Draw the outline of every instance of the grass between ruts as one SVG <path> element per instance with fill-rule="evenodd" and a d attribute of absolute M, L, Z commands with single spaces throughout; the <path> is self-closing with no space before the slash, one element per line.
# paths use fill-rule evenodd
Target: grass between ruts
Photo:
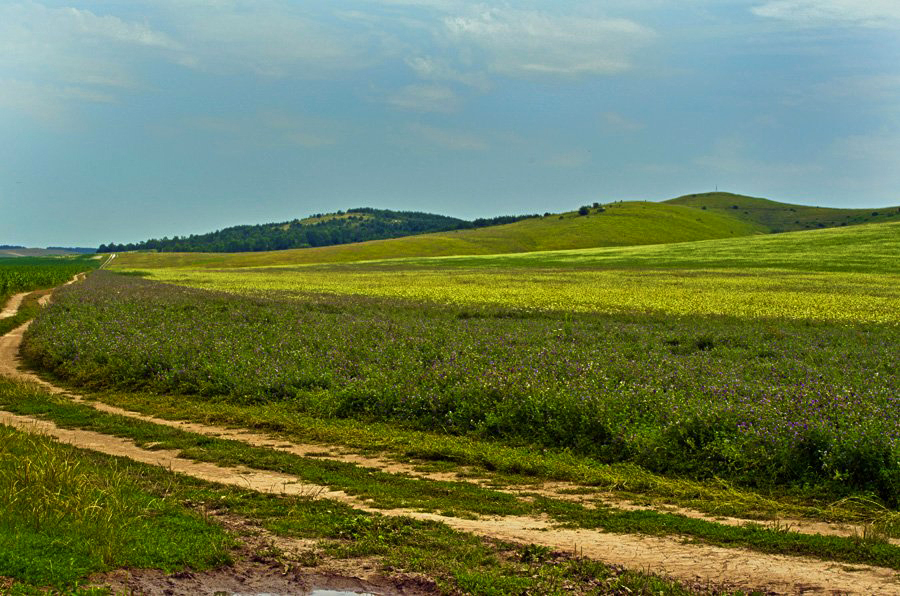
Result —
<path fill-rule="evenodd" d="M 629 572 L 534 545 L 517 545 L 480 539 L 436 523 L 372 515 L 335 502 L 259 494 L 179 476 L 164 469 L 61 445 L 50 439 L 0 426 L 0 492 L 7 506 L 0 511 L 0 592 L 13 595 L 60 593 L 85 595 L 108 593 L 102 586 L 90 587 L 89 575 L 119 567 L 201 570 L 230 563 L 236 541 L 215 522 L 216 513 L 225 513 L 250 519 L 278 535 L 321 540 L 315 549 L 281 561 L 289 566 L 313 566 L 324 558 L 378 557 L 387 571 L 421 572 L 434 579 L 441 592 L 474 594 L 565 593 L 574 588 L 614 594 L 692 595 L 696 591 L 650 574 Z M 278 557 L 274 548 L 267 554 Z"/>
<path fill-rule="evenodd" d="M 138 444 L 160 449 L 178 449 L 183 457 L 225 465 L 239 465 L 291 474 L 301 480 L 344 491 L 378 508 L 410 508 L 466 517 L 474 515 L 546 515 L 567 525 L 613 532 L 688 536 L 712 545 L 745 548 L 761 552 L 808 556 L 849 563 L 863 563 L 900 569 L 900 548 L 875 538 L 850 538 L 792 533 L 753 526 L 735 527 L 654 511 L 622 511 L 605 508 L 590 509 L 577 504 L 542 498 L 526 501 L 507 494 L 468 484 L 426 480 L 389 474 L 340 462 L 306 458 L 234 441 L 214 438 L 97 411 L 87 405 L 75 404 L 28 386 L 8 381 L 0 381 L 0 406 L 8 411 L 48 419 L 63 427 L 80 428 L 131 439 Z"/>
<path fill-rule="evenodd" d="M 201 397 L 164 395 L 136 392 L 107 392 L 87 392 L 88 398 L 136 412 L 161 418 L 252 429 L 297 442 L 344 446 L 366 453 L 376 453 L 405 462 L 415 462 L 424 471 L 454 471 L 462 475 L 483 478 L 499 486 L 521 486 L 544 481 L 563 481 L 582 486 L 585 494 L 609 491 L 620 497 L 640 502 L 683 506 L 712 515 L 741 517 L 749 519 L 766 520 L 793 517 L 822 521 L 872 524 L 874 528 L 891 536 L 900 535 L 898 515 L 872 500 L 864 498 L 839 499 L 814 491 L 797 489 L 763 492 L 738 487 L 722 479 L 700 481 L 656 474 L 633 464 L 608 464 L 564 450 L 540 448 L 408 429 L 395 424 L 342 419 L 323 419 L 307 415 L 284 402 L 255 405 L 243 405 L 210 401 Z"/>
<path fill-rule="evenodd" d="M 3 335 L 35 317 L 40 311 L 40 306 L 38 302 L 40 298 L 50 292 L 50 290 L 41 290 L 28 294 L 23 300 L 16 314 L 10 317 L 0 319 L 0 335 Z"/>

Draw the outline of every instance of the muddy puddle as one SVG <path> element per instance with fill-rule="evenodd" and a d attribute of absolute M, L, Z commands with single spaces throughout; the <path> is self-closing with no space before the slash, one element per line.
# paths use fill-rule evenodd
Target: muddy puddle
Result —
<path fill-rule="evenodd" d="M 92 585 L 110 587 L 113 592 L 150 596 L 194 596 L 198 595 L 223 596 L 415 596 L 436 593 L 432 583 L 409 578 L 376 578 L 372 581 L 329 573 L 316 573 L 289 571 L 274 566 L 254 564 L 239 564 L 232 567 L 204 572 L 183 572 L 168 574 L 158 570 L 120 570 L 93 578 Z"/>

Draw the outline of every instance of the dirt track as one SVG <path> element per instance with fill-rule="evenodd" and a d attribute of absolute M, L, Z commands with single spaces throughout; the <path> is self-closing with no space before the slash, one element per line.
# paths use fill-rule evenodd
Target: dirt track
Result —
<path fill-rule="evenodd" d="M 28 291 L 24 293 L 18 293 L 11 296 L 3 308 L 0 312 L 0 319 L 12 317 L 16 314 L 23 300 L 28 295 Z"/>
<path fill-rule="evenodd" d="M 376 510 L 341 491 L 299 482 L 293 476 L 238 467 L 227 468 L 181 458 L 171 451 L 140 449 L 130 441 L 89 431 L 61 429 L 51 422 L 0 412 L 0 422 L 31 432 L 45 433 L 65 443 L 153 465 L 159 465 L 193 477 L 268 493 L 299 495 L 341 501 L 362 510 L 439 521 L 461 531 L 511 541 L 540 544 L 559 550 L 573 551 L 604 562 L 666 575 L 694 584 L 698 582 L 744 590 L 761 589 L 779 593 L 823 593 L 900 594 L 900 583 L 894 570 L 858 565 L 849 566 L 808 558 L 761 554 L 743 550 L 684 543 L 678 539 L 556 528 L 546 519 L 519 517 L 486 518 L 469 520 L 407 510 Z M 90 403 L 99 409 L 205 434 L 215 435 L 303 455 L 309 451 L 322 452 L 322 445 L 288 444 L 283 440 L 245 431 L 155 419 L 103 405 Z M 0 338 L 0 374 L 22 381 L 36 382 L 53 393 L 69 394 L 17 368 L 18 347 L 27 324 Z M 333 457 L 356 464 L 401 473 L 413 471 L 405 465 L 333 451 Z"/>

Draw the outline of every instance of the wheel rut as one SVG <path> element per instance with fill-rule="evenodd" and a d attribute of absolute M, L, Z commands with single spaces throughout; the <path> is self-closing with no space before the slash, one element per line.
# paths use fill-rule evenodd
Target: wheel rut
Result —
<path fill-rule="evenodd" d="M 28 292 L 13 294 L 8 300 L 0 312 L 0 319 L 8 318 L 16 315 L 21 304 Z"/>
<path fill-rule="evenodd" d="M 896 571 L 867 565 L 847 565 L 805 557 L 762 554 L 750 551 L 687 543 L 681 538 L 607 533 L 593 530 L 558 528 L 547 518 L 510 516 L 463 519 L 407 509 L 377 509 L 344 492 L 300 481 L 291 475 L 236 466 L 225 467 L 180 457 L 177 451 L 140 448 L 131 441 L 91 431 L 61 428 L 49 421 L 0 411 L 0 422 L 29 432 L 46 434 L 66 444 L 165 468 L 196 478 L 265 493 L 335 500 L 366 512 L 441 522 L 454 529 L 486 537 L 516 542 L 537 544 L 637 570 L 647 570 L 695 585 L 699 582 L 735 590 L 759 590 L 782 594 L 836 593 L 849 594 L 900 594 L 900 582 Z M 86 403 L 103 411 L 207 435 L 241 441 L 247 444 L 285 451 L 303 456 L 311 452 L 322 453 L 323 445 L 289 443 L 282 439 L 244 430 L 161 419 L 90 401 L 50 384 L 18 366 L 18 351 L 27 323 L 0 338 L 0 374 L 17 381 L 37 384 L 44 390 Z M 415 474 L 414 466 L 340 451 L 331 447 L 330 458 L 393 473 Z M 745 520 L 730 520 L 725 523 L 741 523 Z M 846 529 L 832 528 L 836 532 Z"/>

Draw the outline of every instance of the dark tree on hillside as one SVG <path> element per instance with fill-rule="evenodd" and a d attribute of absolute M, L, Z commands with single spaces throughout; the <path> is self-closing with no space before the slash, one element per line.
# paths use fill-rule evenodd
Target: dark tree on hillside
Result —
<path fill-rule="evenodd" d="M 517 216 L 505 216 L 469 221 L 446 216 L 419 212 L 383 210 L 371 208 L 356 208 L 330 215 L 318 214 L 308 219 L 270 224 L 237 226 L 205 234 L 149 240 L 133 244 L 104 244 L 99 247 L 98 252 L 120 252 L 132 250 L 144 250 L 166 252 L 244 252 L 278 250 L 324 246 L 400 237 L 424 233 L 476 228 L 511 223 L 537 215 Z"/>

